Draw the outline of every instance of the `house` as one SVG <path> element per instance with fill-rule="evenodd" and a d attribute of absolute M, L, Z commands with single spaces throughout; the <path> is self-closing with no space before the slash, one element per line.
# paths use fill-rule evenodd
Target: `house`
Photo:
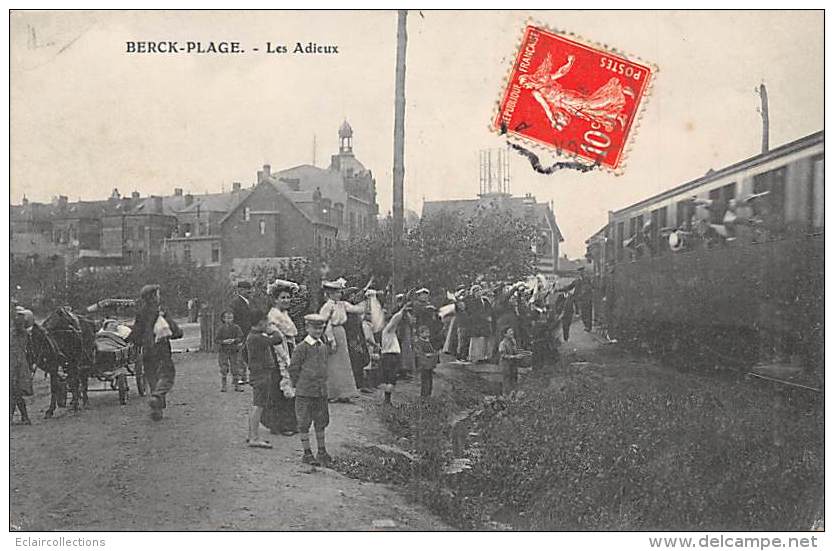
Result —
<path fill-rule="evenodd" d="M 339 227 L 322 214 L 316 215 L 315 210 L 309 212 L 284 194 L 269 180 L 265 179 L 251 190 L 220 222 L 221 263 L 228 267 L 234 258 L 283 257 L 307 256 L 314 251 L 323 252 L 335 245 Z M 314 202 L 322 212 L 322 200 L 319 196 Z"/>
<path fill-rule="evenodd" d="M 537 202 L 535 197 L 528 193 L 521 197 L 514 197 L 508 193 L 493 192 L 481 194 L 474 199 L 431 201 L 424 201 L 422 214 L 424 218 L 443 211 L 455 214 L 467 219 L 475 215 L 479 209 L 499 208 L 507 209 L 517 216 L 533 223 L 537 226 L 538 234 L 538 239 L 534 245 L 538 272 L 545 274 L 555 274 L 558 268 L 559 250 L 559 244 L 564 241 L 550 204 Z"/>
<path fill-rule="evenodd" d="M 173 195 L 141 197 L 138 191 L 123 197 L 116 188 L 107 200 L 69 202 L 65 196 L 58 197 L 51 205 L 24 202 L 10 207 L 12 256 L 63 256 L 69 266 L 83 258 L 100 266 L 147 262 L 164 257 L 192 262 L 198 265 L 230 268 L 233 258 L 300 256 L 332 247 L 336 241 L 366 234 L 376 226 L 378 211 L 375 180 L 372 173 L 355 156 L 353 150 L 353 130 L 346 120 L 338 130 L 339 150 L 332 157 L 328 168 L 300 165 L 274 173 L 268 164 L 258 171 L 256 184 L 247 189 L 235 182 L 230 192 L 195 195 L 175 187 Z"/>
<path fill-rule="evenodd" d="M 339 130 L 339 152 L 332 155 L 329 167 L 325 169 L 306 164 L 272 173 L 268 164 L 259 173 L 259 178 L 272 182 L 275 186 L 310 216 L 335 225 L 338 229 L 338 239 L 347 240 L 356 235 L 365 235 L 375 227 L 379 210 L 376 200 L 376 183 L 372 173 L 355 156 L 353 150 L 353 129 L 345 120 Z"/>

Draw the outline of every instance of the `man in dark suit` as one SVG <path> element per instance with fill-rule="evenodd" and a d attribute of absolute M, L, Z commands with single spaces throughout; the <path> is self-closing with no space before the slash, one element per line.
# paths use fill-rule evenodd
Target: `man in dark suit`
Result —
<path fill-rule="evenodd" d="M 242 280 L 237 283 L 235 296 L 227 308 L 233 312 L 235 324 L 239 326 L 244 336 L 248 335 L 253 325 L 252 314 L 253 306 L 251 302 L 253 287 L 252 282 L 247 280 Z M 237 383 L 242 384 L 248 383 L 248 367 L 245 356 L 242 352 L 245 347 L 241 347 L 240 368 L 240 374 L 241 380 Z"/>

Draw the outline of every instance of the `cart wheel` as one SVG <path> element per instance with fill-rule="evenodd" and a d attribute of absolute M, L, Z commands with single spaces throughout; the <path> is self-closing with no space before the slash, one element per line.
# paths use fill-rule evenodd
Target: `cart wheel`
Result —
<path fill-rule="evenodd" d="M 125 405 L 127 402 L 127 398 L 129 390 L 127 382 L 127 375 L 119 375 L 117 378 L 117 384 L 119 395 L 119 401 L 121 405 Z"/>

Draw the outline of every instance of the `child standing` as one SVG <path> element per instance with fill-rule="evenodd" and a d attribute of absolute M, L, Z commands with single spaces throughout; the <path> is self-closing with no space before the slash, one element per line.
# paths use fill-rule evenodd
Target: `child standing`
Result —
<path fill-rule="evenodd" d="M 421 324 L 418 328 L 418 337 L 415 343 L 415 349 L 417 365 L 421 379 L 421 399 L 427 399 L 431 396 L 433 383 L 433 372 L 439 361 L 439 356 L 431 341 L 431 330 L 429 326 Z"/>
<path fill-rule="evenodd" d="M 247 443 L 249 447 L 264 448 L 272 448 L 271 444 L 259 437 L 259 427 L 263 410 L 267 406 L 273 378 L 277 376 L 276 372 L 278 368 L 273 346 L 281 342 L 281 335 L 277 332 L 267 334 L 268 321 L 266 312 L 262 310 L 253 310 L 251 319 L 254 323 L 246 339 L 246 360 L 248 364 L 253 395 L 253 404 L 250 415 Z"/>
<path fill-rule="evenodd" d="M 328 395 L 328 366 L 327 362 L 329 351 L 328 346 L 321 341 L 328 318 L 319 314 L 309 314 L 304 317 L 307 335 L 303 341 L 295 347 L 288 370 L 296 393 L 295 402 L 295 410 L 301 442 L 304 450 L 302 460 L 306 464 L 327 466 L 331 460 L 325 445 L 325 429 L 329 422 Z M 310 442 L 309 431 L 312 424 L 314 427 L 317 446 L 317 455 L 313 456 Z"/>
<path fill-rule="evenodd" d="M 519 353 L 515 339 L 514 329 L 508 326 L 504 331 L 502 340 L 498 347 L 499 357 L 499 366 L 501 367 L 503 376 L 502 389 L 502 394 L 507 395 L 517 389 L 518 375 L 518 361 L 525 355 Z"/>
<path fill-rule="evenodd" d="M 397 331 L 399 325 L 405 315 L 409 306 L 405 305 L 389 319 L 382 331 L 381 342 L 381 360 L 382 376 L 384 395 L 384 404 L 391 404 L 391 394 L 396 383 L 399 369 L 401 365 L 401 349 Z"/>
<path fill-rule="evenodd" d="M 227 376 L 230 372 L 233 379 L 235 391 L 242 392 L 243 390 L 240 385 L 239 362 L 240 348 L 243 342 L 244 338 L 241 328 L 234 323 L 234 313 L 230 310 L 226 310 L 221 314 L 222 323 L 216 332 L 215 342 L 219 345 L 218 357 L 221 379 L 221 392 L 227 392 Z"/>

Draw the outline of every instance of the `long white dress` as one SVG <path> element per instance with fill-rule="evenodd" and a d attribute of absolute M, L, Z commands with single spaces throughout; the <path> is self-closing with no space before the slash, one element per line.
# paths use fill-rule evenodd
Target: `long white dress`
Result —
<path fill-rule="evenodd" d="M 356 386 L 352 370 L 345 331 L 343 325 L 347 320 L 347 313 L 362 314 L 365 310 L 365 302 L 355 305 L 345 301 L 335 301 L 329 300 L 320 308 L 320 314 L 330 319 L 324 334 L 328 340 L 336 343 L 336 348 L 328 357 L 328 399 L 348 399 L 357 397 L 359 393 Z"/>

